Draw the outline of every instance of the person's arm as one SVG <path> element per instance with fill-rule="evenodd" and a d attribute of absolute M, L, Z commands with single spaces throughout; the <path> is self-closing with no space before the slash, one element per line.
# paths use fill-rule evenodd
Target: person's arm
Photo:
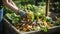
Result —
<path fill-rule="evenodd" d="M 13 3 L 12 4 L 11 0 L 3 0 L 4 5 L 5 5 L 10 9 L 14 11 L 15 13 L 20 15 L 21 17 L 26 18 L 26 12 L 22 10 L 19 10 L 17 6 Z"/>
<path fill-rule="evenodd" d="M 18 13 L 18 9 L 19 11 L 18 7 L 17 7 L 10 2 L 10 0 L 3 0 L 4 5 L 6 5 L 9 9 L 13 10 L 15 13 Z"/>
<path fill-rule="evenodd" d="M 17 7 L 15 3 L 11 0 L 9 0 L 10 3 L 16 7 Z"/>

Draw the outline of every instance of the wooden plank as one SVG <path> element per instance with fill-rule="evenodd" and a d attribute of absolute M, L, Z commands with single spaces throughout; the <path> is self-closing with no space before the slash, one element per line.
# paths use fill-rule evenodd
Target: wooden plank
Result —
<path fill-rule="evenodd" d="M 44 15 L 48 16 L 49 9 L 50 1 L 51 0 L 46 0 L 46 14 Z"/>

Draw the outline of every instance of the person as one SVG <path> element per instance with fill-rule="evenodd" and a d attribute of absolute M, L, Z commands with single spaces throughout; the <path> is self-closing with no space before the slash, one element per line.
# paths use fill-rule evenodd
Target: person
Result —
<path fill-rule="evenodd" d="M 26 12 L 22 10 L 19 10 L 18 8 L 12 0 L 0 0 L 0 34 L 2 34 L 2 29 L 3 31 L 2 26 L 3 23 L 1 22 L 3 18 L 3 11 L 4 13 L 3 9 L 3 5 L 7 7 L 13 11 L 17 14 L 18 14 L 22 17 L 26 17 L 25 14 L 26 16 Z"/>

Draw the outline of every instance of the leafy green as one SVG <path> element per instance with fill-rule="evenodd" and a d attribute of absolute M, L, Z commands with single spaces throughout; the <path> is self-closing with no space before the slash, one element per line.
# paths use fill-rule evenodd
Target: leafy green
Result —
<path fill-rule="evenodd" d="M 41 29 L 41 30 L 45 32 L 47 32 L 47 28 L 48 29 L 46 26 Z"/>
<path fill-rule="evenodd" d="M 12 24 L 17 24 L 19 19 L 19 16 L 14 13 L 9 14 L 8 12 L 5 16 L 9 19 L 12 20 Z"/>

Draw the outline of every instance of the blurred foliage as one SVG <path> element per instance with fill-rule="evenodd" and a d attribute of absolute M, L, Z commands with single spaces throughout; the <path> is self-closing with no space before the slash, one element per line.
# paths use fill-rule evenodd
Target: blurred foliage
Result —
<path fill-rule="evenodd" d="M 49 2 L 51 2 L 50 6 L 50 10 L 51 12 L 60 13 L 60 0 L 52 0 Z"/>

